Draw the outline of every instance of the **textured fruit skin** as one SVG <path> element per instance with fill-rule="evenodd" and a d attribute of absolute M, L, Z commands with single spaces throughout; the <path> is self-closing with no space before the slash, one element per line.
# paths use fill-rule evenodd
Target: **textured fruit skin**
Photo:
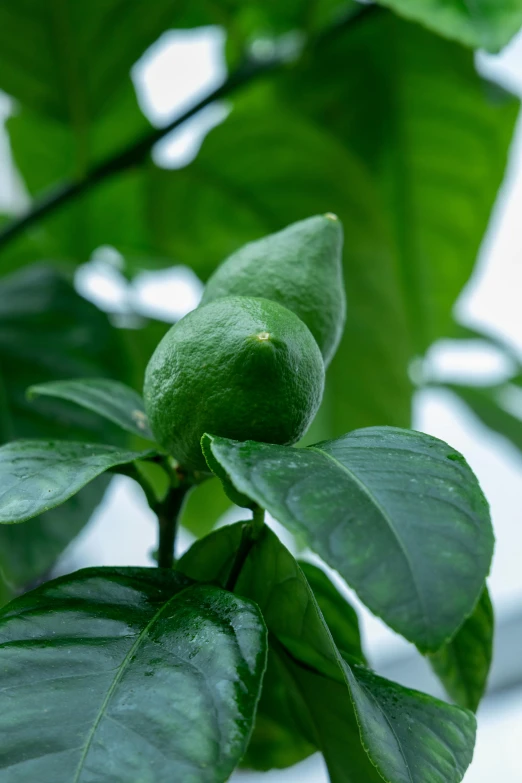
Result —
<path fill-rule="evenodd" d="M 144 387 L 144 400 L 151 427 L 157 439 L 185 468 L 208 470 L 199 442 L 204 432 L 243 441 L 249 439 L 280 444 L 293 444 L 302 437 L 318 409 L 324 386 L 324 363 L 316 342 L 306 325 L 292 312 L 273 301 L 240 296 L 219 299 L 190 313 L 173 326 L 158 345 L 147 366 Z"/>
<path fill-rule="evenodd" d="M 225 260 L 208 280 L 201 303 L 206 304 L 220 297 L 238 295 L 267 298 L 279 303 L 296 313 L 309 328 L 316 340 L 327 366 L 337 349 L 344 327 L 346 315 L 346 302 L 342 271 L 342 255 L 343 235 L 342 224 L 335 215 L 328 214 L 315 216 L 293 224 L 281 231 L 245 245 Z"/>

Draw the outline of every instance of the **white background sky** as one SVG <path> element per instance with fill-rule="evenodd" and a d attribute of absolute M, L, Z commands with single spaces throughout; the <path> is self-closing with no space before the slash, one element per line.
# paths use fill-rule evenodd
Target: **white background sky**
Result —
<path fill-rule="evenodd" d="M 474 469 L 491 504 L 497 540 L 494 564 L 490 584 L 498 616 L 522 608 L 522 458 L 507 442 L 487 431 L 448 394 L 431 391 L 418 394 L 415 406 L 415 427 L 445 440 L 463 453 Z M 474 277 L 456 305 L 460 319 L 500 335 L 522 352 L 522 129 L 519 124 L 508 176 Z M 223 34 L 216 28 L 203 28 L 197 31 L 167 32 L 132 71 L 142 108 L 154 124 L 161 124 L 224 79 Z M 118 476 L 92 522 L 66 556 L 70 565 L 105 564 L 151 564 L 148 554 L 155 547 L 155 522 L 138 488 L 130 480 Z M 81 270 L 78 277 L 79 289 L 102 305 L 126 307 L 129 299 L 144 312 L 157 312 L 168 321 L 195 307 L 202 288 L 188 270 L 144 274 L 131 291 L 115 270 L 99 263 L 95 269 Z M 522 783 L 522 692 L 497 699 L 481 712 L 478 744 L 473 764 L 465 778 L 465 783 Z M 494 379 L 506 370 L 496 353 L 480 349 L 466 352 L 441 342 L 430 351 L 432 372 L 443 378 L 457 378 L 463 373 Z M 154 155 L 160 164 L 177 168 L 195 155 L 207 130 L 227 116 L 226 106 L 212 106 L 158 146 Z M 522 96 L 522 36 L 498 56 L 479 56 L 480 68 Z M 407 645 L 362 608 L 363 632 L 373 661 L 377 662 Z M 247 781 L 321 783 L 326 780 L 320 758 L 314 758 L 295 769 L 261 776 L 247 775 Z M 0 133 L 0 210 L 22 201 L 22 191 L 10 167 L 6 137 Z M 9 101 L 0 95 L 0 120 L 9 110 Z"/>

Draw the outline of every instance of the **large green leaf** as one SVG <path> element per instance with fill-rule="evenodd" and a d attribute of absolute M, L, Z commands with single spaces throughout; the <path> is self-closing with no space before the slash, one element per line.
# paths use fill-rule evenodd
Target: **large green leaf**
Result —
<path fill-rule="evenodd" d="M 361 732 L 363 744 L 371 749 L 371 757 L 385 780 L 394 783 L 459 783 L 472 760 L 476 729 L 476 722 L 472 713 L 444 703 L 417 691 L 410 690 L 377 676 L 363 667 L 344 664 Z"/>
<path fill-rule="evenodd" d="M 341 659 L 302 570 L 270 529 L 265 528 L 251 541 L 234 589 L 260 606 L 269 631 L 270 650 L 267 674 L 268 690 L 262 692 L 252 743 L 246 761 L 265 770 L 270 764 L 283 766 L 309 754 L 313 745 L 323 751 L 332 783 L 376 783 L 382 777 L 390 783 L 459 783 L 471 759 L 475 732 L 475 720 L 472 714 L 378 677 L 361 666 L 349 664 Z M 183 570 L 188 567 L 192 575 L 204 580 L 205 564 L 213 550 L 223 565 L 230 560 L 228 545 L 237 547 L 239 525 L 226 532 L 219 531 L 196 543 L 178 566 Z M 414 714 L 419 727 L 419 734 L 412 737 L 414 723 L 409 714 Z M 284 741 L 289 743 L 287 755 L 283 751 Z M 223 546 L 215 547 L 221 535 Z"/>
<path fill-rule="evenodd" d="M 358 616 L 355 610 L 341 594 L 323 570 L 308 562 L 299 561 L 299 564 L 314 594 L 316 600 L 337 647 L 343 652 L 348 654 L 354 659 L 366 663 L 362 648 Z"/>
<path fill-rule="evenodd" d="M 0 523 L 8 524 L 24 522 L 65 502 L 89 482 L 107 470 L 147 457 L 155 452 L 134 452 L 100 444 L 92 444 L 67 441 L 46 441 L 20 440 L 0 446 Z"/>
<path fill-rule="evenodd" d="M 0 769 L 4 783 L 84 783 L 95 780 L 101 783 L 134 783 L 138 780 L 169 783 L 173 780 L 216 783 L 227 780 L 245 750 L 254 717 L 266 659 L 266 630 L 258 608 L 252 603 L 213 586 L 193 585 L 179 574 L 161 569 L 88 569 L 50 583 L 8 605 L 0 616 L 1 726 L 3 736 Z"/>
<path fill-rule="evenodd" d="M 518 449 L 522 452 L 522 419 L 515 416 L 503 407 L 498 397 L 502 387 L 490 387 L 468 386 L 456 384 L 446 384 L 459 398 L 465 402 L 482 423 L 508 440 Z"/>
<path fill-rule="evenodd" d="M 78 4 L 73 0 L 57 1 L 42 4 L 24 0 L 14 5 L 7 0 L 0 1 L 0 88 L 36 111 L 72 125 L 83 126 L 106 111 L 116 99 L 123 84 L 128 81 L 130 68 L 144 51 L 174 20 L 174 10 L 170 2 L 156 2 L 146 15 L 139 0 L 107 0 Z M 115 34 L 119 45 L 114 47 Z"/>
<path fill-rule="evenodd" d="M 483 592 L 472 615 L 468 618 L 451 641 L 429 656 L 430 663 L 449 694 L 460 706 L 476 711 L 485 690 L 493 653 L 494 613 L 487 587 Z"/>
<path fill-rule="evenodd" d="M 393 428 L 368 428 L 302 450 L 248 441 L 243 443 L 213 436 L 204 436 L 204 451 L 212 470 L 232 483 L 237 490 L 258 503 L 295 534 L 299 534 L 326 563 L 337 570 L 358 593 L 363 602 L 394 629 L 424 650 L 434 651 L 451 638 L 476 604 L 491 562 L 494 538 L 487 503 L 475 477 L 462 456 L 442 441 L 421 433 Z"/>
<path fill-rule="evenodd" d="M 250 540 L 250 548 L 239 553 L 244 562 L 239 572 L 235 590 L 260 606 L 268 628 L 270 645 L 267 670 L 257 714 L 255 728 L 244 764 L 259 769 L 288 766 L 308 756 L 316 748 L 323 752 L 333 783 L 377 783 L 380 779 L 361 746 L 357 725 L 337 651 L 318 608 L 311 589 L 299 565 L 270 529 L 265 527 L 257 541 Z M 204 581 L 217 577 L 228 582 L 234 563 L 234 556 L 248 530 L 243 522 L 218 530 L 193 545 L 176 566 L 187 576 Z"/>
<path fill-rule="evenodd" d="M 383 202 L 384 215 L 392 230 L 396 260 L 394 274 L 408 321 L 409 349 L 422 354 L 433 340 L 449 333 L 454 303 L 471 274 L 503 175 L 520 101 L 481 79 L 476 72 L 472 52 L 386 12 L 373 14 L 332 41 L 327 41 L 283 83 L 283 97 L 328 131 L 370 168 Z M 352 294 L 351 281 L 359 271 L 350 269 L 348 257 L 346 274 L 349 303 L 360 293 L 357 287 Z M 373 315 L 382 330 L 391 326 L 374 307 Z M 444 0 L 440 6 L 463 5 L 460 1 Z M 411 10 L 427 3 L 408 3 Z M 374 263 L 373 274 L 379 274 Z"/>
<path fill-rule="evenodd" d="M 44 396 L 68 400 L 96 413 L 101 416 L 113 422 L 125 430 L 140 437 L 155 441 L 149 426 L 142 398 L 135 390 L 117 381 L 101 378 L 57 381 L 30 386 L 27 394 L 30 398 Z"/>
<path fill-rule="evenodd" d="M 504 47 L 522 26 L 522 0 L 473 0 L 467 3 L 460 0 L 399 0 L 377 0 L 380 4 L 391 8 L 406 17 L 418 21 L 441 34 L 475 48 L 483 48 L 495 52 Z"/>

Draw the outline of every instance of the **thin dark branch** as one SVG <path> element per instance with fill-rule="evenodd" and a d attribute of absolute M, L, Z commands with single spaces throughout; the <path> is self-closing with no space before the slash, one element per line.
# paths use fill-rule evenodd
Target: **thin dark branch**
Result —
<path fill-rule="evenodd" d="M 164 502 L 156 506 L 156 511 L 158 519 L 159 533 L 159 540 L 157 560 L 159 568 L 172 568 L 174 560 L 174 550 L 180 512 L 186 495 L 191 485 L 181 485 L 170 490 Z"/>
<path fill-rule="evenodd" d="M 147 158 L 153 146 L 170 132 L 176 129 L 207 106 L 218 100 L 226 98 L 243 86 L 252 83 L 256 78 L 283 69 L 288 63 L 288 57 L 275 57 L 269 60 L 248 60 L 227 78 L 225 82 L 164 127 L 150 130 L 128 146 L 91 169 L 84 178 L 77 180 L 69 180 L 34 202 L 27 213 L 9 222 L 0 232 L 0 250 L 29 227 L 64 204 L 72 201 L 90 190 L 99 183 L 124 170 L 142 164 Z M 370 14 L 377 11 L 379 7 L 372 5 L 362 5 L 360 9 L 352 12 L 329 27 L 308 43 L 310 47 L 320 45 L 326 40 L 336 35 L 345 28 L 363 20 Z"/>

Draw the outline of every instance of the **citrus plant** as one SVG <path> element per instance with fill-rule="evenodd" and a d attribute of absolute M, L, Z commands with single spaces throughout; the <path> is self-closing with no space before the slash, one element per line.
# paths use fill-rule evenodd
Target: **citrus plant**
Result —
<path fill-rule="evenodd" d="M 396 427 L 367 427 L 309 445 L 299 443 L 317 412 L 323 391 L 325 367 L 338 347 L 346 316 L 341 270 L 342 228 L 334 214 L 309 218 L 234 252 L 210 278 L 202 304 L 172 327 L 152 353 L 145 376 L 144 398 L 122 383 L 106 378 L 55 380 L 30 387 L 29 398 L 70 403 L 128 433 L 132 448 L 112 440 L 13 440 L 0 448 L 0 522 L 12 527 L 58 507 L 107 471 L 122 471 L 139 482 L 159 523 L 158 568 L 92 567 L 44 583 L 9 602 L 0 614 L 0 678 L 1 779 L 7 783 L 172 783 L 217 783 L 227 780 L 238 765 L 256 769 L 285 768 L 320 750 L 333 783 L 459 783 L 472 759 L 476 728 L 475 712 L 485 687 L 491 656 L 493 617 L 485 582 L 493 554 L 493 536 L 487 501 L 463 456 L 446 443 L 422 433 Z M 367 665 L 356 614 L 339 582 L 349 584 L 364 604 L 429 660 L 453 702 L 444 702 L 385 679 Z M 186 500 L 214 477 L 218 477 L 231 501 L 245 508 L 245 521 L 210 531 L 177 559 L 175 544 L 178 521 Z M 298 561 L 266 522 L 266 511 L 298 539 L 305 558 Z"/>

